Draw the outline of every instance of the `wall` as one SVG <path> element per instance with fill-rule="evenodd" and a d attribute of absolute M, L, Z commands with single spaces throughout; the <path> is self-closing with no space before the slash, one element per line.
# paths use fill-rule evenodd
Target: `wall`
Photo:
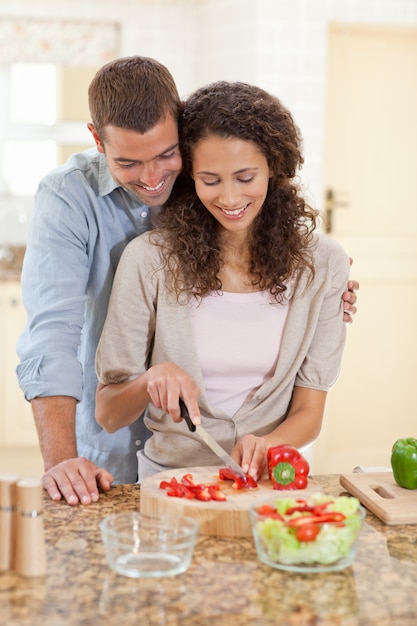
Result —
<path fill-rule="evenodd" d="M 324 137 L 327 55 L 327 29 L 330 22 L 346 22 L 408 26 L 417 26 L 417 0 L 134 0 L 27 0 L 0 0 L 0 18 L 18 17 L 61 20 L 68 19 L 94 22 L 98 20 L 117 22 L 120 27 L 120 55 L 140 54 L 152 56 L 166 64 L 176 79 L 180 94 L 185 95 L 202 84 L 219 79 L 242 80 L 258 84 L 279 96 L 294 114 L 304 137 L 305 164 L 302 173 L 302 179 L 310 201 L 318 208 L 322 208 Z M 345 400 L 355 406 L 361 399 L 350 397 Z M 0 41 L 0 47 L 7 44 Z"/>
<path fill-rule="evenodd" d="M 242 80 L 256 83 L 278 95 L 294 114 L 303 134 L 305 161 L 302 177 L 310 201 L 318 208 L 322 207 L 322 185 L 325 107 L 326 47 L 327 26 L 330 21 L 406 25 L 417 25 L 417 0 L 135 0 L 61 0 L 57 2 L 46 0 L 0 0 L 0 17 L 33 17 L 59 20 L 66 19 L 114 21 L 120 24 L 120 55 L 142 54 L 154 57 L 167 65 L 175 77 L 181 95 L 185 95 L 202 84 L 219 79 Z"/>
<path fill-rule="evenodd" d="M 305 162 L 302 177 L 311 201 L 318 208 L 322 208 L 322 188 L 327 50 L 327 27 L 330 22 L 359 22 L 376 24 L 417 25 L 417 0 L 204 0 L 198 3 L 196 40 L 199 48 L 198 59 L 198 71 L 194 69 L 194 83 L 198 84 L 221 78 L 254 82 L 278 95 L 291 110 L 301 129 L 304 139 Z"/>

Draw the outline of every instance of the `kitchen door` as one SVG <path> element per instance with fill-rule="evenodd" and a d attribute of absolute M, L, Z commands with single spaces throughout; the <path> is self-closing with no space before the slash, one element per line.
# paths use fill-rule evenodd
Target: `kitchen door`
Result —
<path fill-rule="evenodd" d="M 417 437 L 417 29 L 334 24 L 329 28 L 325 160 L 325 191 L 328 232 L 339 241 L 354 260 L 351 276 L 361 281 L 358 296 L 359 310 L 349 331 L 340 379 L 329 393 L 322 432 L 313 450 L 314 472 L 350 472 L 356 466 L 390 466 L 391 446 L 398 437 Z"/>

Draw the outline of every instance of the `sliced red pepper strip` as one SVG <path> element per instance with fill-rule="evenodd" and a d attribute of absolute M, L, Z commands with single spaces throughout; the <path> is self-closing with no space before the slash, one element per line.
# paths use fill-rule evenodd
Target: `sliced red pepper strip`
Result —
<path fill-rule="evenodd" d="M 258 485 L 254 478 L 247 474 L 245 474 L 246 479 L 245 488 L 249 489 L 254 488 L 258 488 Z"/>
<path fill-rule="evenodd" d="M 171 487 L 173 487 L 172 486 L 171 482 L 163 480 L 163 481 L 160 482 L 160 488 L 163 489 L 167 489 Z"/>
<path fill-rule="evenodd" d="M 232 488 L 241 489 L 245 487 L 246 481 L 244 476 L 238 474 L 228 467 L 220 468 L 219 473 L 219 478 L 222 480 L 232 480 L 233 482 Z"/>
<path fill-rule="evenodd" d="M 217 501 L 225 501 L 226 497 L 224 493 L 220 490 L 220 486 L 218 485 L 209 485 L 208 488 L 210 495 L 212 500 Z"/>
<path fill-rule="evenodd" d="M 188 473 L 183 476 L 181 480 L 181 483 L 189 487 L 195 487 L 197 486 L 195 482 L 191 473 Z"/>
<path fill-rule="evenodd" d="M 174 476 L 170 481 L 166 481 L 164 480 L 160 482 L 160 488 L 165 489 L 170 489 L 174 491 L 178 488 L 177 487 L 179 484 L 176 478 Z"/>
<path fill-rule="evenodd" d="M 167 494 L 170 496 L 185 497 L 192 500 L 195 496 L 192 490 L 185 485 L 180 483 L 174 478 L 169 481 L 161 481 L 160 488 L 167 490 Z"/>
<path fill-rule="evenodd" d="M 295 528 L 305 524 L 316 524 L 337 522 L 341 522 L 345 520 L 345 515 L 340 512 L 331 512 L 320 515 L 313 515 L 299 516 L 287 521 L 287 525 L 290 527 Z"/>
<path fill-rule="evenodd" d="M 258 486 L 256 481 L 252 477 L 247 474 L 239 474 L 228 467 L 224 467 L 219 469 L 219 478 L 222 480 L 230 480 L 234 481 L 232 487 L 236 489 L 249 488 L 257 488 Z"/>
<path fill-rule="evenodd" d="M 309 512 L 315 515 L 319 515 L 323 514 L 328 506 L 332 501 L 328 501 L 315 505 L 310 505 L 304 500 L 296 500 L 297 503 L 298 504 L 286 510 L 286 515 L 290 515 L 296 512 Z"/>
<path fill-rule="evenodd" d="M 208 487 L 204 487 L 203 489 L 199 490 L 196 491 L 195 496 L 198 500 L 205 501 L 210 501 L 212 498 L 209 490 Z"/>
<path fill-rule="evenodd" d="M 193 490 L 182 484 L 179 484 L 177 488 L 177 493 L 182 497 L 184 497 L 188 499 L 193 499 L 195 498 L 195 494 Z"/>
<path fill-rule="evenodd" d="M 304 506 L 302 505 L 298 505 L 290 508 L 286 510 L 286 515 L 290 515 L 294 513 L 294 512 L 298 512 L 315 513 L 315 507 L 305 504 Z"/>
<path fill-rule="evenodd" d="M 315 515 L 319 515 L 323 514 L 330 503 L 330 501 L 327 501 L 314 506 L 313 511 L 313 512 Z"/>
<path fill-rule="evenodd" d="M 260 515 L 267 517 L 284 521 L 283 517 L 281 516 L 275 508 L 269 505 L 263 505 L 257 508 L 257 513 Z"/>

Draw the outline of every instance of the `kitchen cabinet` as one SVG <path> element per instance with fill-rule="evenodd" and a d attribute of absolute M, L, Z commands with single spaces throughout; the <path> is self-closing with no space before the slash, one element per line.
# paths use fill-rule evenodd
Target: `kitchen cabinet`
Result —
<path fill-rule="evenodd" d="M 6 280 L 0 282 L 0 343 L 1 347 L 0 358 L 2 374 L 0 378 L 0 438 L 1 446 L 9 447 L 38 447 L 38 440 L 30 405 L 25 399 L 17 381 L 15 370 L 18 360 L 16 353 L 16 342 L 25 324 L 26 314 L 22 303 L 20 283 L 18 280 Z"/>

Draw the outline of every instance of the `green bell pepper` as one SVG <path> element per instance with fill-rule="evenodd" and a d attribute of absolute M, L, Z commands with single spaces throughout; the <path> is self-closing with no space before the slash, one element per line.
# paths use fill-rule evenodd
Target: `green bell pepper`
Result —
<path fill-rule="evenodd" d="M 404 438 L 402 439 L 398 439 L 393 445 L 391 457 L 391 465 L 395 481 L 400 486 L 409 489 L 417 489 L 417 439 L 413 438 Z"/>

